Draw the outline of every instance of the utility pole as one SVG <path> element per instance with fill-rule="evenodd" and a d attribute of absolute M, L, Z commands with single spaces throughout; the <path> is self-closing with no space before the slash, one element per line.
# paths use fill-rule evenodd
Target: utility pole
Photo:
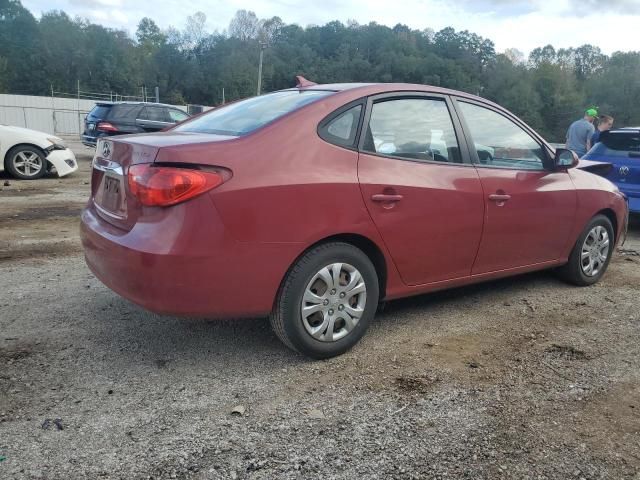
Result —
<path fill-rule="evenodd" d="M 260 44 L 259 66 L 258 71 L 257 94 L 258 95 L 262 94 L 261 93 L 262 73 L 263 55 L 264 51 L 267 47 L 267 43 L 261 41 Z"/>

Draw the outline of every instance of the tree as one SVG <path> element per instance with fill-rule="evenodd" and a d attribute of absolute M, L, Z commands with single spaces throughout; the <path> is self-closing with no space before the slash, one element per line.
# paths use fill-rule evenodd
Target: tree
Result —
<path fill-rule="evenodd" d="M 539 47 L 535 49 L 530 53 L 529 57 L 529 61 L 532 67 L 536 68 L 537 67 L 544 63 L 550 64 L 551 63 L 555 63 L 557 60 L 557 56 L 555 48 L 551 45 L 547 45 L 541 48 Z"/>
<path fill-rule="evenodd" d="M 162 33 L 160 29 L 152 19 L 148 17 L 143 17 L 139 23 L 136 32 L 136 37 L 140 45 L 142 45 L 153 48 L 159 48 L 166 40 L 166 35 Z"/>
<path fill-rule="evenodd" d="M 0 0 L 0 57 L 4 58 L 5 64 L 3 78 L 4 88 L 13 93 L 27 93 L 40 92 L 48 88 L 45 77 L 39 66 L 41 58 L 40 43 L 40 35 L 38 23 L 30 12 L 22 6 L 19 0 Z"/>
<path fill-rule="evenodd" d="M 525 62 L 525 58 L 523 52 L 515 48 L 509 48 L 505 50 L 504 55 L 512 64 L 517 65 L 523 65 Z"/>
<path fill-rule="evenodd" d="M 260 22 L 254 12 L 245 10 L 238 10 L 229 25 L 229 35 L 242 41 L 245 41 L 257 38 L 260 27 Z"/>
<path fill-rule="evenodd" d="M 265 20 L 260 23 L 258 37 L 260 41 L 269 44 L 271 44 L 279 39 L 283 28 L 285 24 L 280 17 L 275 16 Z"/>
<path fill-rule="evenodd" d="M 606 57 L 602 53 L 600 48 L 588 44 L 575 48 L 574 66 L 577 77 L 581 80 L 585 80 L 587 79 L 602 69 Z"/>
<path fill-rule="evenodd" d="M 150 17 L 141 18 L 133 39 L 125 32 L 103 27 L 58 11 L 48 12 L 38 21 L 18 0 L 0 0 L 0 90 L 14 93 L 49 94 L 52 83 L 58 91 L 74 92 L 79 81 L 83 90 L 137 94 L 140 85 L 159 86 L 163 101 L 200 103 L 214 105 L 222 101 L 222 88 L 228 101 L 254 95 L 260 42 L 266 42 L 270 47 L 264 51 L 263 86 L 265 91 L 292 87 L 295 75 L 301 74 L 317 82 L 412 82 L 448 87 L 484 96 L 510 109 L 551 140 L 561 141 L 569 123 L 582 113 L 587 105 L 598 105 L 601 111 L 616 116 L 617 125 L 640 125 L 640 52 L 616 53 L 607 57 L 594 45 L 557 49 L 550 45 L 534 49 L 526 62 L 522 53 L 512 48 L 498 55 L 491 41 L 472 32 L 445 28 L 437 32 L 428 28 L 414 29 L 400 23 L 391 28 L 374 22 L 364 25 L 349 20 L 346 25 L 339 21 L 304 28 L 276 17 L 261 19 L 252 11 L 238 10 L 225 33 L 207 32 L 205 13 L 197 12 L 187 17 L 185 29 L 160 29 Z"/>
<path fill-rule="evenodd" d="M 186 27 L 183 36 L 183 48 L 192 51 L 202 42 L 207 35 L 205 28 L 206 20 L 206 16 L 203 12 L 199 11 L 192 15 L 187 17 Z"/>

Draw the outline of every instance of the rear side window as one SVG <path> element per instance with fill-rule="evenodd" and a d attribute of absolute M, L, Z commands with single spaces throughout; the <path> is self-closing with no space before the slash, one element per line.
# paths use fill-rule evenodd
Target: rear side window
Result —
<path fill-rule="evenodd" d="M 369 152 L 418 161 L 462 163 L 460 151 L 451 117 L 445 101 L 440 99 L 418 98 L 401 98 L 381 101 L 373 104 L 370 121 L 365 133 L 363 149 Z"/>
<path fill-rule="evenodd" d="M 119 104 L 121 105 L 115 105 L 111 108 L 111 112 L 109 114 L 109 119 L 116 121 L 135 121 L 137 115 L 136 115 L 141 106 L 138 105 Z"/>
<path fill-rule="evenodd" d="M 354 147 L 359 122 L 362 111 L 362 105 L 360 104 L 350 108 L 331 119 L 320 127 L 319 132 L 321 138 L 333 144 L 346 147 Z"/>
<path fill-rule="evenodd" d="M 310 103 L 332 94 L 332 91 L 306 90 L 288 90 L 254 97 L 225 106 L 214 110 L 180 126 L 175 129 L 177 131 L 218 134 L 223 135 L 239 136 L 247 134 L 281 117 Z"/>
<path fill-rule="evenodd" d="M 143 108 L 140 117 L 143 121 L 144 120 L 168 123 L 169 121 L 168 116 L 165 108 L 161 107 L 152 107 L 148 106 Z"/>
<path fill-rule="evenodd" d="M 97 105 L 89 112 L 88 117 L 99 119 L 105 119 L 107 115 L 112 107 L 111 105 Z"/>
<path fill-rule="evenodd" d="M 600 138 L 600 142 L 596 144 L 590 152 L 592 154 L 613 157 L 627 157 L 640 158 L 640 131 L 630 131 L 628 132 L 614 131 L 612 132 L 603 132 Z"/>

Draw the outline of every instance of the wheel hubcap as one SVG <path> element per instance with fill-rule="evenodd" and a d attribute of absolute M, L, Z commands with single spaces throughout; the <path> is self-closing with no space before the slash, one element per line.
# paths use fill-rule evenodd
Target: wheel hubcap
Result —
<path fill-rule="evenodd" d="M 13 164 L 16 170 L 21 174 L 27 176 L 33 176 L 39 173 L 43 166 L 40 157 L 35 152 L 27 151 L 17 153 L 14 157 Z"/>
<path fill-rule="evenodd" d="M 596 276 L 602 269 L 608 257 L 610 245 L 608 233 L 604 227 L 600 226 L 594 226 L 589 232 L 586 237 L 581 250 L 581 267 L 584 274 L 590 277 Z"/>
<path fill-rule="evenodd" d="M 315 274 L 309 282 L 305 290 L 301 306 L 301 313 L 303 324 L 307 332 L 315 339 L 325 342 L 333 342 L 339 340 L 349 334 L 355 327 L 364 313 L 366 302 L 366 286 L 363 277 L 355 267 L 345 263 L 334 263 L 323 268 Z"/>

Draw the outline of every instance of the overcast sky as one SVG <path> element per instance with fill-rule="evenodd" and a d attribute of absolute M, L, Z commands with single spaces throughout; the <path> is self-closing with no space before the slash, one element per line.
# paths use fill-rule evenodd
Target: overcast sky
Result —
<path fill-rule="evenodd" d="M 640 0 L 400 0 L 395 2 L 379 0 L 163 0 L 149 1 L 113 0 L 23 0 L 22 4 L 38 16 L 44 11 L 55 9 L 63 10 L 73 16 L 78 15 L 108 27 L 124 29 L 133 34 L 140 19 L 145 16 L 152 17 L 161 28 L 172 26 L 182 29 L 187 16 L 199 10 L 207 14 L 207 29 L 223 31 L 237 9 L 253 10 L 261 19 L 279 15 L 285 23 L 296 23 L 302 26 L 312 24 L 321 25 L 332 20 L 346 21 L 351 18 L 362 24 L 374 21 L 391 27 L 400 22 L 416 29 L 432 28 L 436 31 L 449 25 L 459 30 L 468 29 L 494 41 L 498 52 L 513 47 L 528 54 L 533 48 L 551 43 L 556 47 L 579 46 L 586 43 L 597 45 L 606 53 L 639 49 Z"/>

